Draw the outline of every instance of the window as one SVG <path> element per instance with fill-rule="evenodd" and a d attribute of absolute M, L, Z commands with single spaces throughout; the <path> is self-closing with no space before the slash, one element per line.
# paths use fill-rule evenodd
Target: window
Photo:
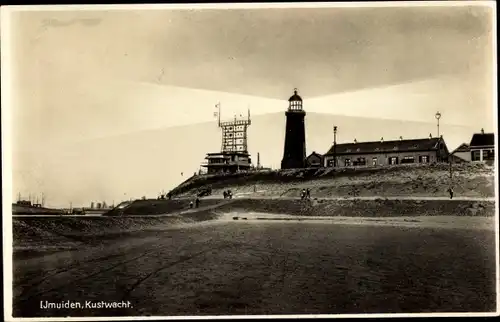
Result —
<path fill-rule="evenodd" d="M 474 161 L 480 161 L 481 157 L 480 159 L 480 150 L 474 150 L 476 151 L 471 151 L 471 160 Z"/>
<path fill-rule="evenodd" d="M 372 159 L 372 165 L 375 166 L 377 165 L 377 158 L 375 157 L 373 158 Z"/>
<path fill-rule="evenodd" d="M 488 150 L 483 150 L 483 160 L 494 160 L 495 155 L 494 154 L 494 150 L 490 149 Z"/>
<path fill-rule="evenodd" d="M 398 157 L 390 157 L 389 159 L 389 163 L 390 165 L 394 165 L 398 164 Z"/>
<path fill-rule="evenodd" d="M 359 157 L 356 162 L 356 166 L 357 165 L 363 166 L 366 165 L 366 159 L 363 157 Z"/>
<path fill-rule="evenodd" d="M 419 156 L 419 162 L 422 163 L 428 163 L 429 161 L 429 157 L 426 155 L 421 155 L 423 156 Z"/>
<path fill-rule="evenodd" d="M 412 156 L 406 156 L 401 160 L 401 164 L 405 164 L 414 163 L 414 157 Z"/>
<path fill-rule="evenodd" d="M 346 167 L 351 165 L 351 160 L 349 159 L 345 159 L 345 161 L 344 162 Z"/>

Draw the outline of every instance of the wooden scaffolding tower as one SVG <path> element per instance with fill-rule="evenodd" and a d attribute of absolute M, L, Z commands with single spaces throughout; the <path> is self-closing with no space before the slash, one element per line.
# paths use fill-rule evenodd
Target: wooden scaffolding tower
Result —
<path fill-rule="evenodd" d="M 247 129 L 251 124 L 250 111 L 249 108 L 246 120 L 240 114 L 240 119 L 234 116 L 234 120 L 230 121 L 221 122 L 221 106 L 219 102 L 216 106 L 217 110 L 218 109 L 217 113 L 218 117 L 218 125 L 222 130 L 222 136 L 221 153 L 233 153 L 237 152 L 244 153 L 248 153 L 248 140 Z"/>

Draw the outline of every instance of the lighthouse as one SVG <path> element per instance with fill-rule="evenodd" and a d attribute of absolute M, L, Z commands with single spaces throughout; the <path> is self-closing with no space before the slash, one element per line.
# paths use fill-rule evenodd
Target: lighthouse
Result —
<path fill-rule="evenodd" d="M 304 168 L 305 166 L 306 153 L 305 134 L 305 117 L 306 113 L 303 109 L 302 99 L 298 94 L 297 89 L 294 89 L 294 94 L 289 99 L 289 105 L 287 111 L 285 112 L 286 118 L 286 128 L 283 158 L 281 164 L 281 169 Z"/>

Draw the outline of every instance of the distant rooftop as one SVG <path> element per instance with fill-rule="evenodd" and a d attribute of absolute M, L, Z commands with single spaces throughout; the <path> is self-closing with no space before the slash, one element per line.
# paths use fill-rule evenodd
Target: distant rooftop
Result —
<path fill-rule="evenodd" d="M 463 143 L 453 151 L 452 154 L 458 152 L 469 152 L 470 150 L 470 148 L 468 144 L 467 143 Z"/>
<path fill-rule="evenodd" d="M 479 133 L 475 133 L 472 138 L 470 143 L 470 147 L 488 146 L 494 147 L 495 143 L 494 133 L 486 133 L 483 132 Z"/>

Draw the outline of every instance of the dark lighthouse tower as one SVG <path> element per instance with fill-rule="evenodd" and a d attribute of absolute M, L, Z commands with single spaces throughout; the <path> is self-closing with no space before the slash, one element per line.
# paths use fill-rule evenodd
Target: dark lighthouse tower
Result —
<path fill-rule="evenodd" d="M 281 169 L 301 168 L 305 167 L 306 152 L 305 135 L 305 125 L 304 120 L 306 114 L 302 106 L 302 98 L 297 93 L 297 89 L 294 90 L 294 95 L 289 98 L 289 107 L 285 114 L 286 116 L 286 128 L 284 149 L 284 153 L 281 165 Z"/>

